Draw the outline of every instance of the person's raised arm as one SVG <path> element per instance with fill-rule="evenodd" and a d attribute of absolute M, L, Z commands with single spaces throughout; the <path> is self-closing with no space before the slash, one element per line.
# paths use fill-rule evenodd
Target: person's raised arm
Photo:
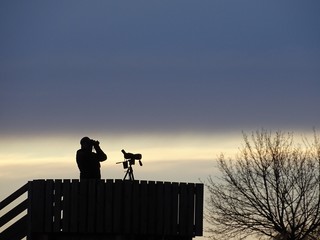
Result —
<path fill-rule="evenodd" d="M 107 160 L 107 156 L 100 147 L 99 143 L 100 145 L 99 141 L 95 141 L 93 145 L 97 155 L 99 161 L 101 162 Z"/>

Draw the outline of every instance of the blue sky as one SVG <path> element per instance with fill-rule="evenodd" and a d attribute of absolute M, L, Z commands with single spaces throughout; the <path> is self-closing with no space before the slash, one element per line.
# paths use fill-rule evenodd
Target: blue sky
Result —
<path fill-rule="evenodd" d="M 77 178 L 78 174 L 74 161 L 74 153 L 79 146 L 79 140 L 84 134 L 99 140 L 110 157 L 103 170 L 106 177 L 122 176 L 115 164 L 122 156 L 120 151 L 123 147 L 129 151 L 142 153 L 146 164 L 136 172 L 147 178 L 153 178 L 183 181 L 195 181 L 212 171 L 206 161 L 212 161 L 221 151 L 234 152 L 241 143 L 241 131 L 249 131 L 261 128 L 299 132 L 310 132 L 314 127 L 319 129 L 320 75 L 320 4 L 319 0 L 297 1 L 222 0 L 180 1 L 100 1 L 96 0 L 84 1 L 27 1 L 5 0 L 0 2 L 0 162 L 2 170 L 1 182 L 17 180 L 15 187 L 33 178 Z M 159 164 L 163 159 L 167 161 L 163 166 Z M 153 170 L 147 161 L 154 163 Z"/>

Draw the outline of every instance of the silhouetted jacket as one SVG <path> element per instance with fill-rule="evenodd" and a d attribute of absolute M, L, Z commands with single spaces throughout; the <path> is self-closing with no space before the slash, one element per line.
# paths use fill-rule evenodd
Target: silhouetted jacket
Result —
<path fill-rule="evenodd" d="M 96 147 L 95 148 L 96 152 L 89 151 L 84 149 L 80 149 L 77 151 L 76 158 L 77 164 L 80 171 L 80 179 L 101 179 L 100 166 L 100 162 L 104 161 L 107 159 L 107 155 L 101 150 L 99 146 L 98 146 Z"/>

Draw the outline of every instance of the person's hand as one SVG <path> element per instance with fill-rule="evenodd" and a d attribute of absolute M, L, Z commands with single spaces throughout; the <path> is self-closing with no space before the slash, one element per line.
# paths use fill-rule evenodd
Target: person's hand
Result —
<path fill-rule="evenodd" d="M 99 147 L 100 142 L 96 140 L 97 141 L 93 141 L 93 146 L 96 147 L 94 148 Z"/>

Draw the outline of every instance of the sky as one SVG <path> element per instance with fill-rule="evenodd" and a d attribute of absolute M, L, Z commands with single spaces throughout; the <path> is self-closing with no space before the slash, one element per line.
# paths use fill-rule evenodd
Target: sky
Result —
<path fill-rule="evenodd" d="M 299 1 L 295 0 L 206 0 L 120 1 L 84 0 L 52 1 L 33 0 L 27 1 L 1 0 L 0 8 L 0 200 L 32 179 L 77 179 L 79 175 L 75 160 L 75 151 L 80 147 L 79 142 L 84 135 L 99 140 L 102 148 L 108 155 L 108 159 L 101 168 L 103 178 L 121 178 L 125 175 L 122 166 L 115 163 L 123 160 L 121 149 L 142 155 L 143 166 L 134 166 L 135 178 L 160 181 L 198 182 L 216 173 L 215 162 L 220 153 L 235 154 L 242 143 L 242 133 L 261 129 L 289 131 L 299 134 L 308 134 L 320 126 L 320 79 L 320 2 L 316 0 Z"/>

